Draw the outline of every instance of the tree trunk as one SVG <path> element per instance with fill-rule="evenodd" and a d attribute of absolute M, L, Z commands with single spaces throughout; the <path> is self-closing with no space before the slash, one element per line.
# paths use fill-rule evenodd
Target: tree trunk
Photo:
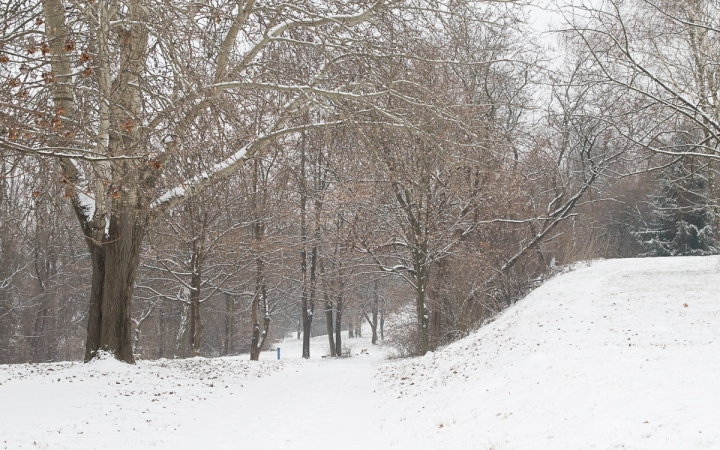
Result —
<path fill-rule="evenodd" d="M 85 360 L 86 362 L 95 357 L 96 353 L 100 346 L 100 338 L 102 322 L 102 318 L 101 309 L 103 293 L 105 273 L 105 248 L 102 243 L 96 243 L 89 239 L 85 239 L 88 243 L 92 269 L 91 288 L 89 311 L 87 330 Z"/>
<path fill-rule="evenodd" d="M 310 340 L 312 336 L 312 321 L 314 314 L 314 304 L 316 293 L 316 273 L 318 249 L 316 245 L 312 248 L 310 271 L 310 283 L 309 296 L 305 297 L 306 301 L 304 305 L 303 326 L 303 358 L 310 358 Z"/>
<path fill-rule="evenodd" d="M 421 341 L 421 355 L 425 355 L 429 349 L 429 338 L 428 333 L 429 323 L 428 310 L 425 303 L 425 293 L 424 284 L 420 281 L 416 290 L 416 304 L 418 319 L 418 336 Z"/>
<path fill-rule="evenodd" d="M 306 172 L 305 168 L 306 164 L 306 156 L 304 142 L 301 148 L 301 166 L 300 219 L 300 226 L 302 246 L 300 251 L 302 283 L 301 302 L 302 337 L 303 341 L 302 350 L 302 358 L 310 359 L 310 331 L 312 324 L 312 311 L 308 293 L 307 258 L 307 245 L 308 241 L 307 220 L 307 201 Z"/>
<path fill-rule="evenodd" d="M 54 269 L 58 266 L 51 262 L 52 256 L 46 254 L 42 261 L 40 248 L 43 244 L 41 241 L 40 224 L 42 219 L 39 207 L 36 211 L 36 220 L 34 254 L 34 269 L 39 291 L 38 298 L 40 299 L 39 308 L 36 312 L 32 336 L 30 340 L 32 358 L 36 361 L 45 361 L 49 359 L 48 349 L 43 348 L 43 338 L 50 314 L 52 298 L 48 298 L 47 291 L 47 284 L 50 278 L 58 272 Z"/>
<path fill-rule="evenodd" d="M 226 312 L 225 317 L 225 338 L 224 355 L 229 355 L 232 351 L 233 320 L 234 310 L 234 299 L 229 293 L 225 293 Z"/>
<path fill-rule="evenodd" d="M 259 256 L 256 260 L 256 290 L 251 309 L 251 322 L 253 325 L 253 333 L 251 342 L 250 359 L 254 361 L 258 361 L 263 346 L 267 337 L 269 331 L 270 321 L 269 307 L 267 301 L 267 293 L 264 275 L 264 260 Z M 264 316 L 262 327 L 262 331 L 259 319 L 260 300 L 262 300 Z"/>
<path fill-rule="evenodd" d="M 133 363 L 131 308 L 135 277 L 140 258 L 141 246 L 148 220 L 148 203 L 141 190 L 154 184 L 153 176 L 146 176 L 150 169 L 140 162 L 132 160 L 98 162 L 93 165 L 102 175 L 94 192 L 96 199 L 95 217 L 85 217 L 86 210 L 72 188 L 82 177 L 74 163 L 69 158 L 57 158 L 67 184 L 66 193 L 70 196 L 90 251 L 93 268 L 85 359 L 90 360 L 100 351 L 107 351 L 120 361 Z M 120 122 L 141 117 L 143 95 L 140 90 L 139 75 L 144 72 L 145 55 L 148 42 L 148 32 L 139 19 L 148 13 L 142 4 L 132 1 L 129 6 L 129 29 L 125 30 L 119 46 L 119 64 L 112 94 L 101 102 L 101 110 L 110 115 L 111 128 L 119 131 L 110 135 L 107 142 L 100 138 L 101 151 L 114 155 L 133 155 L 140 144 L 141 133 L 121 132 Z M 53 101 L 55 108 L 64 110 L 69 117 L 75 106 L 72 85 L 74 77 L 69 53 L 63 49 L 69 35 L 65 17 L 65 9 L 62 0 L 44 0 L 42 4 L 45 17 L 45 31 L 51 52 L 51 66 L 58 79 L 54 86 Z M 108 69 L 106 61 L 98 58 L 98 73 Z M 112 201 L 103 201 L 106 190 L 112 190 Z M 108 94 L 101 85 L 101 94 Z M 104 209 L 111 202 L 109 213 Z"/>
<path fill-rule="evenodd" d="M 377 331 L 378 329 L 378 318 L 379 302 L 379 298 L 377 292 L 377 280 L 374 285 L 373 294 L 373 301 L 371 309 L 372 319 L 366 314 L 363 314 L 371 327 L 372 335 L 371 342 L 373 345 L 377 345 L 378 335 Z"/>
<path fill-rule="evenodd" d="M 441 334 L 441 312 L 437 305 L 433 309 L 431 314 L 432 318 L 432 325 L 430 334 L 432 338 L 431 345 L 431 349 L 433 350 L 437 349 L 440 344 Z"/>
<path fill-rule="evenodd" d="M 307 297 L 303 299 L 302 306 L 303 337 L 302 356 L 303 358 L 308 359 L 310 358 L 310 341 L 312 324 L 313 312 L 309 303 Z"/>
<path fill-rule="evenodd" d="M 326 291 L 325 296 L 325 303 L 326 325 L 328 339 L 329 351 L 331 357 L 335 357 L 336 353 L 333 322 L 333 305 Z"/>
<path fill-rule="evenodd" d="M 184 358 L 186 354 L 186 348 L 188 327 L 188 323 L 190 320 L 190 307 L 188 303 L 183 303 L 182 307 L 181 320 L 180 326 L 178 332 L 176 339 L 176 346 L 174 356 L 176 358 Z"/>
<path fill-rule="evenodd" d="M 380 319 L 379 323 L 380 333 L 380 338 L 383 342 L 384 340 L 384 330 L 385 312 L 385 308 L 384 303 L 380 310 Z"/>
<path fill-rule="evenodd" d="M 141 245 L 148 217 L 143 214 L 140 218 L 131 210 L 123 210 L 111 215 L 108 239 L 100 245 L 91 242 L 90 249 L 93 266 L 88 334 L 86 348 L 86 361 L 91 359 L 101 350 L 113 354 L 116 359 L 130 363 L 135 363 L 132 351 L 132 334 L 131 307 L 135 276 L 139 262 Z"/>
<path fill-rule="evenodd" d="M 190 320 L 189 347 L 192 357 L 200 356 L 202 341 L 203 326 L 201 319 L 201 306 L 200 299 L 202 280 L 202 269 L 204 253 L 203 244 L 203 238 L 193 240 L 193 246 L 190 266 L 192 271 L 190 283 L 191 288 L 190 293 Z"/>
<path fill-rule="evenodd" d="M 338 296 L 338 299 L 336 303 L 337 307 L 335 314 L 335 341 L 336 357 L 342 357 L 342 339 L 341 326 L 343 307 L 343 301 L 342 296 Z"/>
<path fill-rule="evenodd" d="M 199 286 L 199 276 L 193 276 L 193 281 L 192 285 L 193 289 L 190 296 L 190 309 L 190 321 L 189 346 L 192 357 L 200 356 L 202 341 L 203 326 L 201 319 L 201 308 Z"/>
<path fill-rule="evenodd" d="M 427 259 L 426 245 L 422 245 L 420 250 L 414 251 L 414 263 L 416 286 L 416 306 L 417 316 L 418 336 L 421 342 L 421 355 L 425 355 L 429 349 L 429 313 L 426 302 L 426 289 L 429 283 L 429 276 L 430 265 Z"/>

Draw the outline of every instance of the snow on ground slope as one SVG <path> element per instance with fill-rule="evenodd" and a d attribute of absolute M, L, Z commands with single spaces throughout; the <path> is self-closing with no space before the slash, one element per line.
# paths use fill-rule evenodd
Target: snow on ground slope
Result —
<path fill-rule="evenodd" d="M 107 359 L 87 364 L 72 363 L 0 365 L 0 448 L 97 449 L 235 449 L 255 447 L 296 450 L 321 448 L 422 450 L 449 449 L 669 449 L 720 448 L 720 257 L 606 260 L 550 280 L 478 332 L 442 350 L 417 359 L 384 361 L 385 349 L 371 346 L 367 337 L 345 340 L 354 357 L 340 360 L 321 359 L 327 348 L 326 336 L 314 337 L 311 361 L 300 360 L 300 341 L 290 338 L 279 344 L 283 359 L 278 362 L 272 352 L 263 353 L 259 364 L 242 357 L 172 361 L 141 361 L 134 367 Z"/>
<path fill-rule="evenodd" d="M 654 258 L 604 261 L 552 279 L 480 331 L 433 354 L 382 367 L 378 376 L 389 398 L 384 407 L 400 414 L 395 433 L 396 443 L 421 441 L 426 449 L 665 449 L 720 448 L 720 259 L 716 257 L 685 257 L 681 258 Z"/>
<path fill-rule="evenodd" d="M 42 364 L 0 365 L 0 449 L 162 449 L 235 449 L 253 446 L 270 449 L 310 449 L 334 447 L 340 439 L 384 447 L 374 416 L 378 404 L 372 393 L 378 387 L 374 379 L 375 363 L 385 356 L 381 349 L 372 348 L 368 337 L 346 340 L 344 346 L 351 350 L 353 357 L 340 360 L 322 359 L 328 348 L 326 335 L 311 340 L 312 361 L 301 360 L 302 341 L 290 338 L 280 343 L 282 361 L 277 361 L 275 351 L 262 353 L 260 362 L 250 362 L 247 355 L 229 358 L 140 361 L 134 367 L 109 358 L 85 364 L 77 362 Z M 362 448 L 353 444 L 344 448 Z"/>
<path fill-rule="evenodd" d="M 199 358 L 169 361 L 139 362 L 137 366 L 127 365 L 110 358 L 85 364 L 76 363 L 32 364 L 0 366 L 0 448 L 96 449 L 149 448 L 157 445 L 161 448 L 170 448 L 169 443 L 184 435 L 219 397 L 239 400 L 248 394 L 246 384 L 254 383 L 280 369 L 280 365 L 267 363 L 255 364 L 235 358 L 209 359 Z M 195 435 L 204 436 L 209 430 L 195 429 Z"/>

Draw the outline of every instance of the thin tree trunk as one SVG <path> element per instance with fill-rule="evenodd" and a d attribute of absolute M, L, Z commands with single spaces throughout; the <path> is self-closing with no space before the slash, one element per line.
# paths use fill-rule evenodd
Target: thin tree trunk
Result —
<path fill-rule="evenodd" d="M 251 322 L 253 325 L 253 333 L 251 342 L 250 359 L 254 361 L 258 361 L 263 346 L 267 337 L 269 331 L 270 321 L 269 307 L 267 301 L 267 292 L 264 274 L 264 260 L 259 256 L 256 260 L 256 291 L 251 310 Z M 263 307 L 263 318 L 262 331 L 259 319 L 259 311 L 261 299 Z M 264 230 L 256 230 L 256 238 L 264 232 Z"/>
<path fill-rule="evenodd" d="M 377 331 L 378 329 L 378 321 L 379 299 L 377 291 L 378 285 L 376 280 L 373 289 L 373 300 L 371 308 L 372 320 L 367 314 L 363 314 L 371 327 L 372 335 L 371 342 L 373 345 L 377 345 L 378 335 Z"/>
<path fill-rule="evenodd" d="M 303 328 L 302 335 L 303 342 L 302 351 L 302 357 L 306 359 L 310 359 L 310 343 L 313 313 L 312 307 L 309 301 L 307 296 L 304 296 L 302 303 L 302 324 Z"/>
<path fill-rule="evenodd" d="M 312 307 L 309 300 L 308 290 L 307 245 L 308 238 L 307 227 L 307 198 L 306 175 L 305 167 L 306 163 L 306 156 L 304 143 L 303 142 L 301 156 L 301 169 L 300 222 L 302 246 L 300 251 L 302 283 L 301 302 L 302 336 L 303 341 L 302 350 L 302 358 L 310 359 L 310 331 L 312 324 Z"/>
<path fill-rule="evenodd" d="M 309 293 L 305 298 L 303 313 L 303 358 L 310 358 L 310 340 L 312 336 L 312 321 L 314 314 L 314 304 L 316 293 L 316 279 L 317 257 L 318 251 L 317 246 L 314 246 L 311 254 Z"/>
<path fill-rule="evenodd" d="M 343 300 L 342 294 L 339 294 L 337 300 L 336 304 L 335 319 L 335 341 L 336 357 L 342 357 L 342 334 L 341 332 L 342 326 Z"/>
<path fill-rule="evenodd" d="M 226 312 L 225 317 L 225 342 L 224 355 L 229 355 L 232 351 L 233 322 L 234 308 L 234 299 L 229 293 L 225 293 Z"/>
<path fill-rule="evenodd" d="M 385 305 L 383 304 L 380 310 L 380 319 L 379 323 L 380 333 L 380 338 L 383 342 L 384 340 L 384 331 L 385 311 Z"/>
<path fill-rule="evenodd" d="M 192 273 L 191 277 L 190 304 L 190 328 L 189 339 L 191 355 L 194 357 L 200 356 L 202 340 L 203 327 L 201 317 L 201 306 L 200 299 L 202 280 L 203 248 L 203 244 L 202 239 L 197 239 L 193 241 L 193 251 L 191 259 L 191 265 Z"/>
<path fill-rule="evenodd" d="M 416 291 L 416 305 L 418 317 L 418 332 L 421 343 L 421 355 L 425 355 L 429 349 L 429 340 L 428 331 L 429 319 L 428 315 L 429 313 L 425 303 L 425 292 L 424 285 L 420 279 Z"/>
<path fill-rule="evenodd" d="M 176 339 L 176 344 L 174 356 L 176 358 L 184 358 L 186 354 L 186 344 L 188 340 L 187 338 L 188 324 L 190 320 L 190 307 L 188 303 L 183 303 L 182 306 L 181 321 L 180 325 Z"/>
<path fill-rule="evenodd" d="M 190 308 L 191 306 L 190 321 L 190 330 L 189 337 L 191 354 L 193 357 L 200 356 L 202 341 L 203 326 L 201 319 L 201 308 L 199 288 L 199 283 L 193 283 L 190 299 L 191 299 Z"/>
<path fill-rule="evenodd" d="M 333 306 L 332 302 L 329 298 L 327 292 L 324 293 L 325 299 L 326 328 L 327 330 L 328 341 L 330 356 L 332 357 L 336 357 L 336 352 L 334 335 L 333 318 Z"/>
<path fill-rule="evenodd" d="M 426 289 L 428 285 L 430 265 L 427 259 L 426 245 L 422 244 L 419 250 L 414 251 L 414 263 L 416 286 L 416 308 L 417 314 L 418 336 L 421 341 L 421 355 L 425 355 L 429 350 L 429 313 L 426 302 Z M 417 231 L 416 236 L 421 235 Z"/>
<path fill-rule="evenodd" d="M 333 322 L 333 304 L 331 299 L 330 299 L 327 280 L 325 276 L 325 269 L 324 260 L 321 258 L 320 265 L 320 270 L 322 279 L 324 303 L 326 324 L 326 328 L 328 339 L 329 351 L 330 357 L 335 357 L 336 353 Z"/>
<path fill-rule="evenodd" d="M 258 361 L 259 359 L 260 327 L 258 316 L 258 311 L 260 298 L 261 294 L 258 288 L 256 288 L 256 292 L 252 302 L 251 311 L 251 322 L 253 327 L 253 331 L 251 339 L 250 352 L 250 361 Z"/>
<path fill-rule="evenodd" d="M 434 350 L 440 345 L 441 331 L 441 312 L 437 304 L 432 311 L 432 321 L 431 334 L 432 340 L 431 345 L 431 349 Z"/>

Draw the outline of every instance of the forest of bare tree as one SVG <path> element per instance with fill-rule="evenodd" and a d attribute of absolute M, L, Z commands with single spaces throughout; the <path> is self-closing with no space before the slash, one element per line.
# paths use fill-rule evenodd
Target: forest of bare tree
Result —
<path fill-rule="evenodd" d="M 303 357 L 310 357 L 310 337 L 328 335 L 329 356 L 339 356 L 365 323 L 371 327 L 373 343 L 389 342 L 402 356 L 422 355 L 470 334 L 563 267 L 583 259 L 718 254 L 718 145 L 720 141 L 720 3 L 710 0 L 613 0 L 552 2 L 516 1 L 398 0 L 325 1 L 1 0 L 0 15 L 0 363 L 89 360 L 103 350 L 122 360 L 246 354 L 255 361 L 279 339 L 303 339 Z"/>

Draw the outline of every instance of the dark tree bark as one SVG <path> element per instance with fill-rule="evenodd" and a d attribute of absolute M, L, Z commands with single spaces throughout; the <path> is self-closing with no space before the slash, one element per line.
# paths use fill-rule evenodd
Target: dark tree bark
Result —
<path fill-rule="evenodd" d="M 371 327 L 372 336 L 371 341 L 372 345 L 377 345 L 378 335 L 378 321 L 379 303 L 380 303 L 377 291 L 378 285 L 376 280 L 373 287 L 373 300 L 371 306 L 371 310 L 372 320 L 365 312 L 364 316 L 368 322 Z"/>
<path fill-rule="evenodd" d="M 132 338 L 131 305 L 135 278 L 140 256 L 140 249 L 147 222 L 147 214 L 137 213 L 129 207 L 114 211 L 111 215 L 107 240 L 99 245 L 94 242 L 89 243 L 93 266 L 90 309 L 86 350 L 86 360 L 92 359 L 100 349 L 111 353 L 119 360 L 130 363 L 135 363 L 132 351 Z"/>
<path fill-rule="evenodd" d="M 229 355 L 232 351 L 233 321 L 234 311 L 234 306 L 235 302 L 233 297 L 229 293 L 225 293 L 225 304 L 226 308 L 225 317 L 225 338 L 224 355 Z"/>
<path fill-rule="evenodd" d="M 191 280 L 190 303 L 190 322 L 189 345 L 192 357 L 200 356 L 203 327 L 201 319 L 201 306 L 200 299 L 202 279 L 203 250 L 202 239 L 197 239 L 193 241 L 193 253 L 191 259 L 191 265 L 192 271 Z"/>
<path fill-rule="evenodd" d="M 317 246 L 313 246 L 310 261 L 310 272 L 309 293 L 304 296 L 303 309 L 303 358 L 310 358 L 310 340 L 312 336 L 312 322 L 314 314 L 314 307 L 316 292 L 316 275 L 318 251 Z"/>
<path fill-rule="evenodd" d="M 307 223 L 307 199 L 306 172 L 305 168 L 306 164 L 306 151 L 304 141 L 301 147 L 300 188 L 300 227 L 302 244 L 300 252 L 300 260 L 302 281 L 301 302 L 302 336 L 303 340 L 302 351 L 302 357 L 306 359 L 310 359 L 310 330 L 312 326 L 313 310 L 313 306 L 310 302 L 308 287 L 308 278 L 307 245 L 308 238 Z"/>
<path fill-rule="evenodd" d="M 435 307 L 431 313 L 432 318 L 430 335 L 432 339 L 431 340 L 431 349 L 434 350 L 440 345 L 441 341 L 441 312 L 438 307 Z"/>
<path fill-rule="evenodd" d="M 325 304 L 326 326 L 330 356 L 331 357 L 335 357 L 337 354 L 335 344 L 333 314 L 333 304 L 330 298 L 326 286 L 323 293 Z"/>
<path fill-rule="evenodd" d="M 385 311 L 385 306 L 383 305 L 380 310 L 380 319 L 379 323 L 380 333 L 380 339 L 384 341 L 384 331 Z"/>
<path fill-rule="evenodd" d="M 339 294 L 336 302 L 335 321 L 335 342 L 336 356 L 341 358 L 342 354 L 342 335 L 341 331 L 342 327 L 343 301 L 342 294 Z"/>
<path fill-rule="evenodd" d="M 92 272 L 89 314 L 87 329 L 85 361 L 92 360 L 100 346 L 100 335 L 102 324 L 102 316 L 101 309 L 104 284 L 105 260 L 105 249 L 101 243 L 96 243 L 89 238 L 86 238 L 92 263 Z"/>
<path fill-rule="evenodd" d="M 250 359 L 254 361 L 258 361 L 262 349 L 268 335 L 270 323 L 270 317 L 267 299 L 267 291 L 264 273 L 264 261 L 259 255 L 256 259 L 256 288 L 251 310 L 251 321 L 253 325 L 253 333 L 251 342 Z M 254 232 L 256 240 L 260 240 L 264 234 L 264 227 L 260 224 L 254 224 Z M 259 310 L 261 306 L 262 301 L 263 316 L 262 331 L 259 319 Z"/>

